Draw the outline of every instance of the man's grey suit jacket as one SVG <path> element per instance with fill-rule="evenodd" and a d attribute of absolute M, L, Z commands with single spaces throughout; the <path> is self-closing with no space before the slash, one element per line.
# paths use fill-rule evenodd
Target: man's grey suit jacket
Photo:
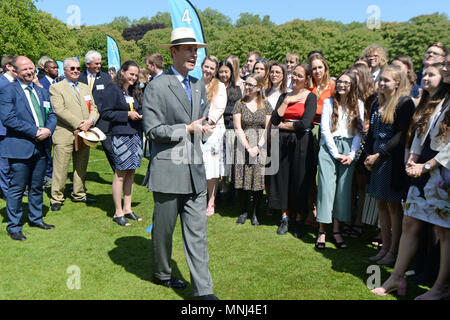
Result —
<path fill-rule="evenodd" d="M 201 134 L 192 135 L 187 132 L 187 126 L 194 121 L 208 116 L 209 106 L 204 82 L 190 76 L 190 82 L 192 94 L 192 104 L 190 103 L 183 86 L 171 69 L 165 74 L 151 81 L 145 90 L 143 105 L 143 123 L 145 132 L 152 143 L 151 153 L 150 176 L 148 185 L 149 191 L 170 194 L 198 194 L 206 190 L 206 177 L 201 148 L 202 138 Z"/>

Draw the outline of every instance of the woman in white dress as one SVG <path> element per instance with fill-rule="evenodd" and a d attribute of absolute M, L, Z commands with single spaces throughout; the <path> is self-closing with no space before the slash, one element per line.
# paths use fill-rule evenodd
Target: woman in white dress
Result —
<path fill-rule="evenodd" d="M 208 201 L 207 216 L 212 216 L 215 212 L 215 200 L 217 192 L 219 179 L 225 175 L 224 155 L 223 144 L 225 132 L 225 128 L 223 116 L 227 102 L 227 93 L 225 85 L 215 76 L 217 73 L 219 62 L 217 58 L 213 56 L 207 56 L 202 64 L 202 70 L 203 74 L 202 79 L 206 86 L 208 99 L 210 104 L 209 117 L 209 123 L 216 126 L 213 132 L 202 146 L 204 163 L 206 171 L 208 195 L 209 199 Z"/>
<path fill-rule="evenodd" d="M 432 223 L 435 227 L 437 236 L 440 242 L 440 266 L 438 276 L 432 288 L 424 294 L 416 298 L 420 300 L 441 300 L 450 298 L 450 203 L 449 199 L 450 179 L 450 101 L 449 93 L 450 85 L 450 55 L 447 55 L 445 67 L 441 64 L 433 64 L 425 68 L 423 74 L 423 94 L 415 116 L 418 121 L 413 123 L 414 137 L 406 167 L 406 171 L 412 179 L 404 210 L 403 229 L 397 260 L 393 272 L 386 282 L 380 287 L 371 291 L 375 294 L 384 296 L 396 290 L 400 296 L 406 294 L 406 282 L 404 275 L 410 262 L 414 257 L 418 247 L 420 233 L 425 223 Z"/>

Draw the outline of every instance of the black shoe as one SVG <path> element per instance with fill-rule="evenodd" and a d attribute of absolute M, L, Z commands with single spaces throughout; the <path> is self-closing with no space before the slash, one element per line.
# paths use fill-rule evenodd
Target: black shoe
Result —
<path fill-rule="evenodd" d="M 186 288 L 186 284 L 182 281 L 174 277 L 173 277 L 169 280 L 162 280 L 155 278 L 154 278 L 153 282 L 158 285 L 161 285 L 169 288 L 178 289 L 182 289 Z"/>
<path fill-rule="evenodd" d="M 277 231 L 277 234 L 280 235 L 285 235 L 288 231 L 289 224 L 288 223 L 288 219 L 284 218 L 281 221 L 280 225 Z"/>
<path fill-rule="evenodd" d="M 28 239 L 23 235 L 22 231 L 18 231 L 20 232 L 10 233 L 9 234 L 11 238 L 12 239 L 18 241 L 24 241 Z"/>
<path fill-rule="evenodd" d="M 245 224 L 245 223 L 247 219 L 248 213 L 244 213 L 240 215 L 236 223 L 239 224 L 243 224 L 241 225 Z"/>
<path fill-rule="evenodd" d="M 256 215 L 254 215 L 251 220 L 251 224 L 254 226 L 260 226 L 260 224 L 258 220 Z"/>
<path fill-rule="evenodd" d="M 56 211 L 61 211 L 62 204 L 60 203 L 55 203 L 51 204 L 51 211 L 55 212 Z"/>
<path fill-rule="evenodd" d="M 80 203 L 84 203 L 89 204 L 98 202 L 96 201 L 98 200 L 87 198 L 87 197 L 81 200 L 77 200 L 73 199 L 73 202 Z"/>
<path fill-rule="evenodd" d="M 320 250 L 324 250 L 326 247 L 326 242 L 318 242 L 319 237 L 322 235 L 326 235 L 326 233 L 324 232 L 319 232 L 317 238 L 315 246 L 316 249 Z"/>
<path fill-rule="evenodd" d="M 114 217 L 113 220 L 115 222 L 119 225 L 123 227 L 130 227 L 131 225 L 127 219 L 123 216 L 121 217 Z"/>
<path fill-rule="evenodd" d="M 39 228 L 45 230 L 51 230 L 55 229 L 55 226 L 53 225 L 49 225 L 44 222 L 40 223 L 36 223 L 38 224 L 30 223 L 29 224 L 30 227 L 34 227 Z"/>
<path fill-rule="evenodd" d="M 303 238 L 305 234 L 304 230 L 304 226 L 302 222 L 300 221 L 296 221 L 294 227 L 294 234 L 293 232 L 294 237 L 295 237 L 299 239 Z"/>
<path fill-rule="evenodd" d="M 209 301 L 215 301 L 219 300 L 214 294 L 210 294 L 210 295 L 201 296 L 197 297 L 200 299 L 198 300 Z"/>

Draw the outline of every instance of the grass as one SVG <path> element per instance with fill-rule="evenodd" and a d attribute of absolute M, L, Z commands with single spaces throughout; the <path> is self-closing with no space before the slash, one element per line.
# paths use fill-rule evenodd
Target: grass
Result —
<path fill-rule="evenodd" d="M 49 212 L 49 195 L 44 195 L 45 222 L 56 225 L 56 229 L 50 232 L 31 228 L 26 224 L 22 230 L 29 240 L 22 242 L 12 241 L 6 233 L 7 219 L 4 200 L 0 200 L 0 299 L 23 300 L 179 300 L 191 298 L 189 271 L 185 259 L 180 226 L 175 229 L 172 258 L 174 274 L 188 283 L 188 289 L 177 291 L 154 285 L 151 281 L 151 235 L 145 231 L 152 221 L 153 198 L 146 188 L 138 185 L 143 181 L 148 163 L 145 159 L 143 165 L 137 172 L 133 202 L 134 211 L 145 220 L 141 223 L 133 222 L 132 228 L 122 228 L 112 222 L 114 207 L 111 193 L 112 173 L 102 149 L 92 149 L 87 180 L 88 195 L 98 200 L 96 204 L 88 206 L 66 200 L 61 212 Z M 369 276 L 366 272 L 369 263 L 367 258 L 377 252 L 367 244 L 374 234 L 373 228 L 366 228 L 362 239 L 348 239 L 349 250 L 339 250 L 328 241 L 326 251 L 319 252 L 314 249 L 315 229 L 307 227 L 307 236 L 302 240 L 295 239 L 290 232 L 287 236 L 277 236 L 276 231 L 280 216 L 276 214 L 272 217 L 261 216 L 261 227 L 253 228 L 249 222 L 243 226 L 236 225 L 239 205 L 221 202 L 216 214 L 208 220 L 208 239 L 210 258 L 210 267 L 216 295 L 223 300 L 395 300 L 397 296 L 379 297 L 372 295 L 365 284 Z M 71 276 L 67 271 L 70 266 L 77 266 L 81 272 L 81 290 L 69 290 L 67 283 Z M 410 281 L 406 299 L 411 299 L 426 291 Z M 381 281 L 386 279 L 392 269 L 381 267 Z M 67 196 L 71 186 L 69 182 L 66 189 Z"/>

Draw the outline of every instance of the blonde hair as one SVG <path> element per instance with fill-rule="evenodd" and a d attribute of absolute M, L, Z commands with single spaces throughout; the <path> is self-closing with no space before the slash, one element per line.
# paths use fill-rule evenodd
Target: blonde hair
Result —
<path fill-rule="evenodd" d="M 213 102 L 212 101 L 218 92 L 219 85 L 219 81 L 214 75 L 212 79 L 210 82 L 206 87 L 207 91 L 207 97 L 209 102 Z M 203 66 L 207 60 L 212 62 L 216 64 L 215 70 L 215 74 L 216 74 L 218 70 L 219 62 L 218 58 L 212 55 L 208 55 L 204 60 L 202 63 L 202 68 Z"/>
<path fill-rule="evenodd" d="M 383 123 L 389 124 L 393 124 L 394 122 L 396 108 L 399 101 L 402 96 L 409 96 L 409 84 L 405 74 L 404 74 L 400 68 L 393 66 L 388 66 L 383 68 L 380 74 L 381 75 L 384 73 L 389 72 L 391 75 L 393 80 L 397 83 L 397 87 L 393 95 L 390 97 L 385 96 L 383 93 L 379 93 L 379 105 L 385 107 L 381 113 L 381 119 Z"/>
<path fill-rule="evenodd" d="M 367 58 L 369 56 L 375 53 L 378 53 L 379 57 L 379 62 L 380 68 L 384 68 L 388 63 L 388 54 L 386 50 L 380 45 L 376 44 L 372 44 L 365 48 L 363 52 L 363 56 Z"/>

